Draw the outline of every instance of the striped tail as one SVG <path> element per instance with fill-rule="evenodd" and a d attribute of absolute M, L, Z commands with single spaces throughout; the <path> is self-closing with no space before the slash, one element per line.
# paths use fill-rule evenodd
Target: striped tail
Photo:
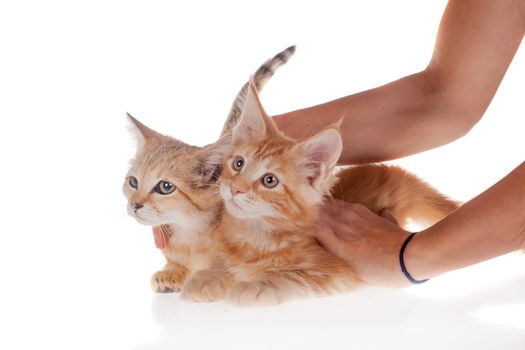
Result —
<path fill-rule="evenodd" d="M 295 46 L 291 46 L 276 55 L 262 64 L 253 75 L 253 80 L 258 91 L 262 89 L 266 83 L 282 65 L 288 62 L 288 61 L 295 51 Z M 241 115 L 245 103 L 245 99 L 248 86 L 247 82 L 238 93 L 233 103 L 227 119 L 221 133 L 221 138 L 229 133 L 237 123 Z"/>

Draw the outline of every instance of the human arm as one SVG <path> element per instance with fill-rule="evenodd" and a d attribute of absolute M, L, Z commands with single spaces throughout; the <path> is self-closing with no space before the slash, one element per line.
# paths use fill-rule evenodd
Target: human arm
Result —
<path fill-rule="evenodd" d="M 412 277 L 418 280 L 434 277 L 446 272 L 474 264 L 519 249 L 525 249 L 525 162 L 493 186 L 458 209 L 440 222 L 416 234 L 405 250 L 405 264 Z M 399 253 L 402 243 L 410 233 L 395 224 L 376 215 L 360 205 L 331 200 L 328 204 L 322 218 L 321 224 L 312 232 L 323 246 L 329 251 L 352 264 L 358 273 L 366 282 L 377 285 L 396 286 L 404 286 L 410 284 L 401 271 L 399 261 Z"/>
<path fill-rule="evenodd" d="M 383 86 L 323 104 L 273 117 L 280 129 L 290 136 L 299 139 L 307 137 L 345 116 L 341 129 L 344 144 L 340 164 L 356 164 L 389 160 L 428 150 L 450 142 L 466 134 L 482 116 L 493 97 L 523 37 L 525 30 L 525 0 L 450 0 L 440 25 L 433 55 L 426 69 L 420 72 Z"/>

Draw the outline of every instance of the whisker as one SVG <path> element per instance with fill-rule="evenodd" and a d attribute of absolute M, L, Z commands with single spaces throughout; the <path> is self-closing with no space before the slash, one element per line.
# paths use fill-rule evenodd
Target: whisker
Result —
<path fill-rule="evenodd" d="M 125 209 L 121 209 L 107 213 L 107 217 L 108 217 L 113 220 L 127 218 L 125 217 L 129 217 L 129 215 Z"/>

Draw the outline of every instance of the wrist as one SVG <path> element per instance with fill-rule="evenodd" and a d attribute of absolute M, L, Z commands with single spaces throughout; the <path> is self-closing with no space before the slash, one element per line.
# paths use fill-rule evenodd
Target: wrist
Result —
<path fill-rule="evenodd" d="M 402 244 L 399 254 L 399 261 L 401 270 L 407 280 L 413 284 L 420 284 L 428 281 L 428 279 L 417 279 L 413 278 L 413 277 L 407 269 L 404 260 L 404 253 L 406 248 L 411 241 L 417 233 L 418 232 L 414 232 L 410 234 L 409 234 Z"/>
<path fill-rule="evenodd" d="M 434 246 L 429 243 L 429 233 L 425 230 L 420 232 L 414 236 L 404 250 L 404 258 L 405 268 L 412 278 L 419 281 L 434 277 L 442 273 L 436 268 L 440 265 L 437 262 L 437 252 Z"/>

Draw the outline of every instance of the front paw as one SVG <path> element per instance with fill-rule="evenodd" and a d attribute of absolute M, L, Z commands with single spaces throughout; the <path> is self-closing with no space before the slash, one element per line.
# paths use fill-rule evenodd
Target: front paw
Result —
<path fill-rule="evenodd" d="M 186 283 L 182 292 L 182 298 L 195 302 L 213 302 L 226 299 L 229 289 L 229 285 L 228 281 L 220 276 L 220 275 L 205 271 L 202 271 L 197 273 Z"/>
<path fill-rule="evenodd" d="M 186 277 L 186 272 L 177 270 L 164 270 L 156 272 L 152 277 L 151 280 L 151 287 L 154 292 L 161 293 L 167 293 L 180 292 L 183 284 Z"/>
<path fill-rule="evenodd" d="M 270 285 L 262 282 L 238 282 L 233 288 L 229 296 L 229 300 L 236 305 L 245 307 L 262 306 L 270 306 L 280 304 L 282 301 L 276 289 Z"/>

